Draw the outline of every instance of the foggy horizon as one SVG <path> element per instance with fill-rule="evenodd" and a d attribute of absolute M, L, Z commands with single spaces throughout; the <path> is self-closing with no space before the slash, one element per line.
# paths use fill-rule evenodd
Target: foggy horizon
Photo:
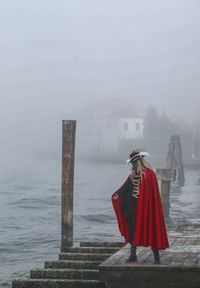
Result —
<path fill-rule="evenodd" d="M 0 2 L 0 180 L 1 199 L 0 204 L 0 286 L 5 288 L 16 287 L 104 287 L 104 277 L 108 276 L 106 286 L 129 286 L 129 279 L 138 286 L 168 286 L 199 287 L 200 253 L 200 99 L 200 0 L 106 0 L 97 1 L 93 0 L 5 0 Z M 132 271 L 137 264 L 127 265 L 127 260 L 137 260 L 129 257 L 126 247 L 111 261 L 107 259 L 123 246 L 123 235 L 130 238 L 131 256 L 138 246 L 138 270 Z M 73 131 L 62 130 L 62 120 L 77 120 L 75 138 Z M 159 251 L 169 247 L 165 233 L 165 218 L 170 242 L 170 249 L 161 252 L 161 269 L 156 265 L 160 263 Z M 149 153 L 137 155 L 127 163 L 131 153 L 138 148 Z M 108 264 L 103 277 L 99 276 L 105 269 L 97 269 L 105 258 Z M 114 215 L 116 211 L 121 214 L 119 222 Z M 108 269 L 111 262 L 118 270 Z M 150 247 L 144 253 L 142 245 Z M 156 270 L 160 275 L 155 277 Z M 119 282 L 123 276 L 125 281 Z"/>
<path fill-rule="evenodd" d="M 199 63 L 200 39 L 198 29 L 200 22 L 198 13 L 200 6 L 199 1 L 141 1 L 108 1 L 95 2 L 90 0 L 84 1 L 28 1 L 22 0 L 18 1 L 10 0 L 0 4 L 1 57 L 0 76 L 0 111 L 1 143 L 4 148 L 10 145 L 14 147 L 15 142 L 20 147 L 31 145 L 32 141 L 38 144 L 44 139 L 46 131 L 50 138 L 60 136 L 61 119 L 70 119 L 80 111 L 96 105 L 105 99 L 120 99 L 138 105 L 144 109 L 153 106 L 161 113 L 165 112 L 173 119 L 177 119 L 191 125 L 199 120 L 199 108 L 200 104 L 199 89 L 199 81 L 200 67 Z"/>

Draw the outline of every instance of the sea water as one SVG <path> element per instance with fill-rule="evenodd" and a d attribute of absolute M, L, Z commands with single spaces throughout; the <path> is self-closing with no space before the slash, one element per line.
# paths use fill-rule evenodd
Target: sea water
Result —
<path fill-rule="evenodd" d="M 44 267 L 44 261 L 51 260 L 57 260 L 60 249 L 61 227 L 61 161 L 44 159 L 36 160 L 30 159 L 25 163 L 15 163 L 15 165 L 8 165 L 6 169 L 1 168 L 0 179 L 0 287 L 10 287 L 12 279 L 28 277 L 31 269 Z M 78 245 L 79 241 L 95 240 L 102 241 L 123 241 L 119 233 L 115 217 L 111 203 L 111 196 L 113 192 L 123 184 L 129 172 L 130 168 L 121 163 L 117 164 L 107 163 L 99 163 L 90 161 L 76 161 L 75 166 L 74 207 L 74 245 Z M 199 222 L 200 216 L 200 187 L 199 183 L 200 171 L 186 169 L 185 174 L 186 182 L 184 187 L 180 189 L 173 187 L 171 190 L 171 205 L 170 216 L 172 222 L 182 222 L 193 221 Z"/>

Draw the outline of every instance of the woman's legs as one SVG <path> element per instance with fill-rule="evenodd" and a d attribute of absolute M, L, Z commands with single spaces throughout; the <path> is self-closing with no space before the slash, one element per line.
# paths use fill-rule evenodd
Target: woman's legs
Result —
<path fill-rule="evenodd" d="M 134 240 L 135 232 L 135 219 L 130 219 L 132 220 L 128 221 L 130 229 L 130 242 L 131 246 L 130 250 L 131 252 L 127 260 L 127 262 L 135 262 L 137 261 L 136 248 L 133 244 Z"/>
<path fill-rule="evenodd" d="M 127 262 L 136 262 L 137 261 L 136 248 L 135 246 L 131 245 L 131 250 L 130 248 L 131 252 L 127 260 Z"/>
<path fill-rule="evenodd" d="M 157 249 L 153 249 L 152 247 L 152 251 L 154 255 L 154 263 L 156 264 L 160 264 L 160 258 L 159 251 Z"/>
<path fill-rule="evenodd" d="M 136 214 L 137 208 L 137 200 L 136 198 L 132 198 L 131 201 L 131 212 L 127 218 L 127 221 L 129 225 L 130 237 L 130 242 L 131 246 L 130 251 L 131 252 L 129 258 L 128 256 L 127 262 L 135 262 L 137 261 L 136 248 L 133 243 L 134 243 L 135 236 L 136 224 L 136 218 L 137 212 Z"/>

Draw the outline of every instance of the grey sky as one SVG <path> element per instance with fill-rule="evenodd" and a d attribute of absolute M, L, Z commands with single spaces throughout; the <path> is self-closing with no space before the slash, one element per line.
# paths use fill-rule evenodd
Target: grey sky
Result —
<path fill-rule="evenodd" d="M 51 122 L 53 118 L 57 120 L 68 117 L 68 113 L 88 106 L 103 98 L 110 96 L 127 98 L 147 104 L 153 104 L 160 109 L 173 114 L 186 115 L 196 119 L 199 113 L 200 101 L 199 93 L 200 87 L 199 81 L 200 71 L 200 21 L 199 12 L 200 4 L 199 0 L 153 0 L 149 1 L 115 0 L 76 0 L 72 1 L 60 0 L 8 0 L 0 2 L 0 94 L 0 127 L 9 127 L 14 118 L 20 126 L 26 125 L 28 118 Z"/>
<path fill-rule="evenodd" d="M 139 98 L 147 103 L 152 101 L 159 106 L 171 106 L 172 100 L 181 100 L 187 105 L 191 100 L 198 101 L 199 87 L 200 57 L 199 11 L 200 5 L 198 0 L 187 1 L 181 0 L 171 1 L 126 1 L 94 1 L 90 0 L 80 1 L 25 0 L 1 1 L 0 7 L 1 57 L 1 98 L 17 98 L 21 105 L 44 98 L 45 103 L 50 97 L 53 104 L 58 100 L 69 99 L 73 108 L 84 105 L 93 98 L 98 99 L 108 96 L 114 96 Z M 79 105 L 77 99 L 81 100 Z"/>

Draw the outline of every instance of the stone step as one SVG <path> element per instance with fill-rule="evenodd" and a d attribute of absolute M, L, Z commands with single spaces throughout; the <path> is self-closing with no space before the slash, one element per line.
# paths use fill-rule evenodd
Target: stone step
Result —
<path fill-rule="evenodd" d="M 45 269 L 51 268 L 52 269 L 64 269 L 68 268 L 79 269 L 98 269 L 98 266 L 103 262 L 101 261 L 90 261 L 72 260 L 62 260 L 60 261 L 45 261 L 44 266 Z"/>
<path fill-rule="evenodd" d="M 113 254 L 119 250 L 121 248 L 119 247 L 91 247 L 87 246 L 89 247 L 74 247 L 64 248 L 66 249 L 62 252 L 65 253 L 69 253 L 67 252 L 74 253 L 92 253 L 99 254 L 97 253 L 109 254 Z"/>
<path fill-rule="evenodd" d="M 59 260 L 78 260 L 95 261 L 103 261 L 110 257 L 113 254 L 103 254 L 87 253 L 60 253 L 59 256 Z"/>
<path fill-rule="evenodd" d="M 30 278 L 33 279 L 82 279 L 93 280 L 97 280 L 99 279 L 99 275 L 98 270 L 78 269 L 32 269 L 30 273 Z"/>
<path fill-rule="evenodd" d="M 54 279 L 48 280 L 50 279 L 29 279 L 31 280 L 25 279 L 21 279 L 23 280 L 14 280 L 12 283 L 12 288 L 105 288 L 105 286 L 104 282 L 101 282 L 97 280 L 83 280 L 79 279 L 75 280 L 69 279 L 62 280 Z"/>
<path fill-rule="evenodd" d="M 124 246 L 125 244 L 122 242 L 108 242 L 94 241 L 96 242 L 92 241 L 94 242 L 86 241 L 81 241 L 80 243 L 80 247 L 115 247 L 120 248 Z"/>

